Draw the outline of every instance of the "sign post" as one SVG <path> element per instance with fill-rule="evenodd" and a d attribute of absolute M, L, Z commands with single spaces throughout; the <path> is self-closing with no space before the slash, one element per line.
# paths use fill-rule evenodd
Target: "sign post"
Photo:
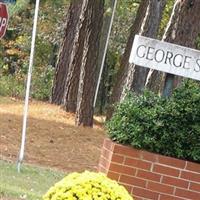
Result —
<path fill-rule="evenodd" d="M 8 13 L 7 5 L 3 3 L 0 3 L 0 38 L 3 38 L 4 34 L 5 35 L 8 23 L 9 16 Z"/>
<path fill-rule="evenodd" d="M 165 89 L 163 95 L 165 96 L 169 96 L 170 90 L 172 86 L 173 80 L 173 75 L 176 75 L 194 79 L 196 80 L 200 80 L 200 51 L 194 49 L 188 48 L 182 46 L 169 43 L 137 35 L 136 35 L 134 40 L 129 62 L 141 66 L 161 71 L 168 73 L 168 81 L 166 82 Z"/>
<path fill-rule="evenodd" d="M 97 83 L 94 99 L 93 106 L 94 109 L 96 104 L 99 88 L 102 75 L 105 62 L 106 55 L 109 42 L 109 40 L 110 36 L 113 23 L 116 9 L 117 4 L 117 0 L 115 0 L 113 6 L 113 7 L 110 23 L 108 32 L 105 45 L 104 51 L 102 57 L 100 71 Z"/>
<path fill-rule="evenodd" d="M 27 81 L 26 93 L 25 100 L 24 111 L 23 122 L 22 133 L 21 146 L 18 160 L 17 165 L 17 169 L 19 173 L 20 171 L 21 163 L 22 163 L 24 156 L 25 145 L 26 137 L 27 120 L 28 112 L 29 100 L 30 92 L 31 80 L 32 76 L 32 72 L 34 56 L 35 46 L 36 35 L 38 16 L 39 10 L 39 6 L 40 0 L 36 0 L 35 12 L 34 19 L 32 35 L 31 52 L 30 54 L 29 67 Z"/>

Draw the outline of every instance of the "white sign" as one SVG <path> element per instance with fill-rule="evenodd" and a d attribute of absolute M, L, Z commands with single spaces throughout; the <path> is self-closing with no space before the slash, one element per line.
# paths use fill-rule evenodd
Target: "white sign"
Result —
<path fill-rule="evenodd" d="M 200 51 L 169 43 L 149 38 L 137 35 L 136 35 L 134 40 L 129 62 L 141 66 L 161 71 L 168 73 L 177 75 L 194 79 L 200 80 Z"/>

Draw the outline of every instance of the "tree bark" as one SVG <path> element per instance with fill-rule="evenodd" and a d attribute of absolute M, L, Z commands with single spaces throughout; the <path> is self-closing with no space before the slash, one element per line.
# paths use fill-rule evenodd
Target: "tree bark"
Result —
<path fill-rule="evenodd" d="M 138 34 L 155 38 L 157 36 L 157 32 L 159 27 L 163 10 L 166 4 L 166 0 L 142 0 L 138 9 L 136 18 L 132 27 L 131 31 L 124 54 L 121 61 L 120 69 L 117 75 L 116 83 L 113 89 L 113 93 L 112 93 L 110 106 L 107 112 L 107 119 L 110 119 L 113 113 L 114 109 L 113 103 L 122 101 L 124 98 L 127 90 L 133 90 L 136 92 L 140 92 L 144 87 L 148 70 L 144 68 L 136 66 L 133 64 L 129 64 L 129 59 L 132 46 L 135 35 Z"/>
<path fill-rule="evenodd" d="M 104 58 L 104 53 L 107 41 L 107 38 L 109 33 L 109 29 L 111 24 L 112 15 L 114 11 L 115 4 L 117 0 L 109 0 L 109 4 L 107 9 L 104 13 L 103 23 L 101 36 L 100 41 L 99 53 L 98 58 L 98 74 L 100 74 L 100 69 L 102 64 L 103 56 Z M 103 110 L 107 101 L 108 97 L 108 88 L 106 82 L 108 77 L 109 71 L 110 66 L 107 66 L 106 62 L 106 58 L 105 60 L 104 67 L 102 72 L 101 81 L 99 87 L 98 95 L 97 98 L 96 102 L 98 108 L 99 105 L 99 109 L 98 114 L 102 115 L 103 114 Z M 107 53 L 106 56 L 108 53 L 107 51 Z"/>
<path fill-rule="evenodd" d="M 110 98 L 110 104 L 107 110 L 106 116 L 107 120 L 111 118 L 114 111 L 114 104 L 122 99 L 122 93 L 126 80 L 127 75 L 128 77 L 129 66 L 128 61 L 130 54 L 134 38 L 135 34 L 139 33 L 140 28 L 142 25 L 143 20 L 148 6 L 148 1 L 146 0 L 142 0 L 139 6 L 136 17 L 132 26 L 130 30 L 130 33 L 127 44 L 126 45 L 125 51 L 121 59 L 120 68 L 116 76 L 116 80 L 114 80 L 115 83 L 113 88 L 112 90 L 112 94 Z"/>
<path fill-rule="evenodd" d="M 97 70 L 98 56 L 100 37 L 101 30 L 103 19 L 104 0 L 88 0 L 88 7 L 86 13 L 86 27 L 87 27 L 83 33 L 82 37 L 84 37 L 84 49 L 82 59 L 80 76 L 78 94 L 77 98 L 76 121 L 75 120 L 76 125 L 91 126 L 93 125 L 93 111 L 94 113 L 93 104 L 97 78 Z"/>
<path fill-rule="evenodd" d="M 157 0 L 151 0 L 153 1 L 149 1 L 149 4 L 147 12 L 145 18 L 143 22 L 143 26 L 141 28 L 140 34 L 146 36 L 146 37 L 157 38 L 157 35 L 159 28 L 160 23 L 162 18 L 162 14 L 166 4 L 167 0 L 161 0 L 163 1 Z M 130 82 L 128 86 L 127 85 L 128 89 L 130 87 L 131 90 L 137 93 L 141 93 L 145 86 L 146 81 L 149 70 L 150 69 L 139 66 L 135 66 L 133 65 L 132 67 L 134 71 L 132 77 L 131 73 Z M 131 82 L 131 86 L 129 86 L 130 84 Z"/>
<path fill-rule="evenodd" d="M 61 46 L 59 55 L 56 67 L 56 70 L 53 85 L 52 91 L 51 102 L 59 105 L 62 104 L 66 81 L 67 76 L 69 69 L 69 67 L 74 59 L 75 53 L 74 53 L 79 34 L 80 27 L 82 23 L 83 19 L 80 17 L 84 11 L 86 5 L 86 1 L 84 0 L 72 0 L 67 14 L 67 19 L 65 33 L 63 41 Z"/>
<path fill-rule="evenodd" d="M 173 14 L 164 37 L 164 41 L 174 43 L 176 44 L 183 45 L 190 48 L 197 48 L 197 45 L 196 40 L 200 33 L 200 19 L 199 21 L 200 13 L 199 15 L 200 7 L 200 2 L 197 0 L 177 0 L 175 5 Z"/>
<path fill-rule="evenodd" d="M 77 38 L 74 44 L 74 49 L 71 56 L 71 62 L 68 67 L 68 72 L 65 83 L 64 95 L 63 100 L 63 104 L 66 111 L 75 113 L 76 112 L 77 102 L 77 98 L 79 85 L 80 71 L 82 60 L 83 53 L 84 49 L 85 34 L 88 27 L 87 26 L 87 18 L 88 0 L 84 0 L 83 2 L 83 6 L 84 6 L 81 13 L 80 14 L 80 20 L 79 27 L 78 25 L 79 30 L 77 34 Z"/>
<path fill-rule="evenodd" d="M 200 3 L 196 0 L 177 0 L 174 6 L 172 14 L 164 35 L 163 38 L 164 41 L 181 45 L 192 48 L 197 48 L 196 40 L 200 33 L 200 22 L 199 17 Z M 168 74 L 167 75 L 161 72 L 155 71 L 152 72 L 152 79 L 151 77 L 150 83 L 155 82 L 155 78 L 154 80 L 153 77 L 157 77 L 156 78 L 160 77 L 159 80 L 163 76 L 164 81 L 166 82 L 166 79 L 170 79 L 172 83 L 172 87 L 168 90 L 169 95 L 172 91 L 172 89 L 178 85 L 182 79 L 181 77 L 176 76 L 172 76 Z"/>

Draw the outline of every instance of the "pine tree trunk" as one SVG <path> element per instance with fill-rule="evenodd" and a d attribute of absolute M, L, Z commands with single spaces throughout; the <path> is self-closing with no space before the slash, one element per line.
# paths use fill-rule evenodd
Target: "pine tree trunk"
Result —
<path fill-rule="evenodd" d="M 177 0 L 171 21 L 172 22 L 168 25 L 169 27 L 166 32 L 164 37 L 164 41 L 173 43 L 186 46 L 186 47 L 193 48 L 197 48 L 197 45 L 196 40 L 200 33 L 200 2 L 196 0 Z"/>
<path fill-rule="evenodd" d="M 101 65 L 104 52 L 107 40 L 108 33 L 110 26 L 111 21 L 112 13 L 105 12 L 104 15 L 103 20 L 102 31 L 100 39 L 100 45 L 99 49 L 98 62 L 98 66 L 100 70 Z M 109 5 L 109 9 L 111 9 L 113 11 L 116 0 L 110 0 Z"/>
<path fill-rule="evenodd" d="M 115 85 L 113 89 L 113 93 L 111 99 L 111 103 L 110 107 L 107 112 L 107 119 L 111 118 L 114 109 L 112 104 L 123 100 L 125 96 L 127 90 L 132 90 L 139 93 L 143 89 L 145 85 L 146 78 L 148 73 L 148 69 L 136 66 L 133 64 L 129 64 L 129 59 L 135 34 L 139 34 L 155 38 L 157 35 L 157 33 L 161 19 L 162 13 L 166 4 L 166 0 L 143 0 L 140 4 L 135 21 L 131 29 L 131 31 L 123 57 L 121 62 L 121 66 L 117 76 L 117 80 Z"/>
<path fill-rule="evenodd" d="M 142 25 L 143 20 L 148 6 L 148 1 L 146 0 L 142 0 L 139 6 L 136 17 L 132 26 L 130 30 L 130 33 L 127 44 L 126 45 L 125 51 L 122 57 L 120 65 L 120 68 L 116 76 L 116 80 L 114 80 L 115 83 L 112 90 L 112 94 L 110 100 L 109 106 L 107 110 L 106 116 L 107 120 L 111 118 L 114 111 L 114 104 L 122 99 L 122 93 L 125 83 L 127 75 L 128 77 L 129 65 L 128 61 L 130 54 L 134 38 L 134 36 L 138 33 L 139 33 L 140 28 Z"/>
<path fill-rule="evenodd" d="M 77 35 L 77 40 L 74 44 L 74 49 L 72 59 L 70 64 L 68 68 L 68 72 L 65 83 L 65 87 L 63 100 L 63 104 L 66 111 L 75 113 L 76 111 L 77 103 L 77 99 L 79 84 L 80 73 L 84 48 L 84 44 L 86 31 L 88 27 L 87 26 L 87 18 L 88 0 L 84 0 L 84 6 L 80 15 L 80 18 L 79 31 Z"/>
<path fill-rule="evenodd" d="M 145 88 L 155 93 L 159 93 L 160 91 L 161 86 L 163 79 L 163 73 L 160 71 L 155 70 L 151 69 L 150 69 L 148 73 L 145 85 Z"/>
<path fill-rule="evenodd" d="M 160 23 L 162 18 L 162 14 L 166 4 L 167 0 L 161 0 L 163 1 L 157 0 L 151 0 L 150 2 L 149 0 L 149 5 L 141 29 L 139 34 L 146 36 L 146 37 L 157 38 L 157 35 Z M 135 65 L 131 66 L 132 70 L 129 71 L 133 71 L 133 76 L 130 72 L 130 78 L 127 79 L 131 80 L 127 83 L 127 87 L 129 90 L 129 88 L 133 91 L 137 93 L 141 93 L 145 86 L 146 80 L 149 70 L 150 69 L 139 66 L 133 66 Z"/>
<path fill-rule="evenodd" d="M 156 93 L 162 93 L 162 91 L 164 84 L 166 74 L 161 71 L 151 69 L 148 74 L 145 86 L 146 86 L 146 88 Z M 172 28 L 176 22 L 176 18 L 180 17 L 179 16 L 180 2 L 176 1 L 169 21 L 164 34 L 162 40 L 167 41 L 167 39 L 170 43 L 170 36 L 172 29 Z"/>
<path fill-rule="evenodd" d="M 86 28 L 82 36 L 84 39 L 84 49 L 82 59 L 80 76 L 79 85 L 78 95 L 77 99 L 76 120 L 76 125 L 91 126 L 93 125 L 93 104 L 97 78 L 97 71 L 98 55 L 100 36 L 103 19 L 103 15 L 104 1 L 102 0 L 90 0 L 88 3 L 88 8 L 87 8 L 85 20 L 86 24 Z"/>
<path fill-rule="evenodd" d="M 67 75 L 69 70 L 69 66 L 70 66 L 74 58 L 75 53 L 74 53 L 79 34 L 80 27 L 82 23 L 82 18 L 80 18 L 80 17 L 83 12 L 85 8 L 86 1 L 84 0 L 72 0 L 69 8 L 67 16 L 67 20 L 64 38 L 61 46 L 59 55 L 56 67 L 56 70 L 53 85 L 52 91 L 51 102 L 59 105 L 62 104 L 66 81 Z"/>
<path fill-rule="evenodd" d="M 101 67 L 105 49 L 107 41 L 108 33 L 109 35 L 109 30 L 111 23 L 112 16 L 113 12 L 115 12 L 117 11 L 114 11 L 115 4 L 117 0 L 109 0 L 109 5 L 107 9 L 104 13 L 104 16 L 102 30 L 100 41 L 99 53 L 98 58 L 98 71 L 100 74 L 100 69 Z M 112 66 L 106 64 L 106 58 L 103 69 L 99 89 L 96 103 L 96 107 L 98 107 L 98 114 L 102 115 L 104 111 L 105 105 L 108 100 L 108 92 L 109 94 L 107 83 L 109 75 L 109 70 L 113 70 L 108 68 L 112 68 Z M 108 53 L 107 51 L 107 53 L 106 56 Z M 112 12 L 110 12 L 111 10 Z"/>
<path fill-rule="evenodd" d="M 196 44 L 196 40 L 200 33 L 200 22 L 199 17 L 200 3 L 194 0 L 177 0 L 174 6 L 173 12 L 165 33 L 163 37 L 164 41 L 181 45 L 192 48 L 197 48 Z M 164 79 L 168 78 L 172 79 L 172 85 L 170 93 L 172 92 L 172 89 L 178 85 L 182 79 L 181 77 L 173 76 L 172 76 L 168 74 Z M 151 85 L 153 85 L 152 82 L 156 82 L 154 78 L 158 78 L 158 76 L 160 80 L 162 76 L 166 76 L 166 74 L 160 72 L 154 71 L 152 73 L 152 77 L 150 80 Z"/>
<path fill-rule="evenodd" d="M 177 0 L 177 1 L 174 8 L 174 15 L 172 16 L 171 23 L 168 28 L 164 39 L 165 41 L 192 48 L 197 48 L 196 40 L 198 37 L 200 33 L 200 21 L 199 19 L 200 3 L 195 0 Z M 166 96 L 170 96 L 173 90 L 177 85 L 179 77 L 174 75 L 168 74 L 166 74 L 163 91 L 163 95 Z M 166 88 L 170 83 L 171 81 L 171 85 L 168 91 Z"/>

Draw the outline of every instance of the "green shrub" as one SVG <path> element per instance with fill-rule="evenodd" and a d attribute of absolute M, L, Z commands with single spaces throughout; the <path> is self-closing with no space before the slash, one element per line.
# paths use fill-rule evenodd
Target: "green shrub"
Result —
<path fill-rule="evenodd" d="M 119 186 L 117 182 L 111 180 L 101 173 L 89 172 L 85 171 L 87 172 L 81 173 L 74 173 L 70 174 L 52 187 L 49 190 L 43 197 L 43 200 L 133 200 L 131 196 L 128 193 L 123 186 Z"/>
<path fill-rule="evenodd" d="M 16 76 L 10 75 L 8 76 L 4 76 L 0 77 L 0 95 L 3 96 L 9 96 L 22 98 L 24 95 L 24 84 L 23 80 L 17 79 Z"/>
<path fill-rule="evenodd" d="M 32 96 L 34 99 L 41 100 L 49 100 L 51 93 L 51 91 L 53 83 L 52 84 L 53 80 L 54 70 L 51 66 L 49 66 L 43 71 L 36 71 L 33 73 L 32 86 Z"/>
<path fill-rule="evenodd" d="M 52 80 L 53 82 L 54 69 L 50 66 L 48 66 L 43 72 L 42 70 L 38 71 L 34 70 L 32 75 L 31 90 L 31 97 L 32 97 L 37 100 L 49 100 L 50 94 L 51 96 Z M 0 95 L 3 96 L 9 96 L 21 98 L 24 98 L 25 94 L 26 86 L 26 77 L 28 76 L 23 75 L 23 76 L 19 73 L 12 75 L 1 75 L 1 72 L 0 74 Z"/>
<path fill-rule="evenodd" d="M 149 92 L 145 92 L 140 97 L 130 93 L 125 100 L 125 101 L 118 105 L 115 113 L 110 121 L 107 125 L 109 135 L 113 140 L 123 144 L 129 144 L 134 147 L 165 155 L 197 162 L 200 162 L 200 88 L 198 84 L 191 82 L 185 82 L 182 86 L 175 90 L 171 98 L 165 99 Z"/>

